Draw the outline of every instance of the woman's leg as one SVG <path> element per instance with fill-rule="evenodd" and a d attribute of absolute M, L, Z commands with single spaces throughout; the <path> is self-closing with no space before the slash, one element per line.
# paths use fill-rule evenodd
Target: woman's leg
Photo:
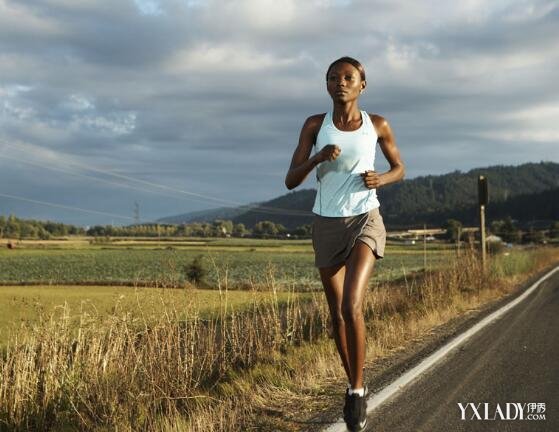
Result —
<path fill-rule="evenodd" d="M 346 339 L 346 329 L 341 310 L 342 304 L 343 290 L 345 274 L 345 265 L 342 263 L 335 266 L 319 268 L 319 271 L 328 303 L 333 327 L 333 334 L 337 348 L 349 381 L 350 381 L 350 370 Z"/>
<path fill-rule="evenodd" d="M 367 291 L 369 281 L 376 258 L 368 245 L 361 241 L 357 240 L 348 258 L 345 263 L 346 273 L 344 281 L 342 301 L 342 316 L 345 323 L 347 348 L 349 357 L 350 381 L 352 388 L 359 388 L 363 387 L 363 370 L 365 359 L 365 325 L 362 308 L 364 297 Z"/>

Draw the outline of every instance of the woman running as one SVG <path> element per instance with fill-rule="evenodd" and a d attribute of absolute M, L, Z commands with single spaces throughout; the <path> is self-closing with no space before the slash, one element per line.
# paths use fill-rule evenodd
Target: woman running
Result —
<path fill-rule="evenodd" d="M 326 74 L 327 90 L 333 101 L 332 111 L 311 116 L 305 122 L 285 180 L 286 187 L 291 190 L 301 184 L 313 168 L 317 167 L 318 188 L 313 208 L 312 241 L 315 254 L 315 265 L 319 271 L 329 307 L 335 342 L 348 379 L 343 416 L 349 431 L 362 431 L 365 427 L 368 389 L 363 379 L 365 356 L 365 324 L 362 311 L 362 306 L 375 261 L 384 257 L 386 234 L 375 189 L 402 180 L 406 172 L 390 126 L 382 116 L 361 111 L 357 102 L 367 85 L 363 66 L 351 57 L 343 57 L 331 63 Z M 378 174 L 374 169 L 376 142 L 390 165 L 390 171 Z M 313 148 L 314 155 L 309 157 Z"/>

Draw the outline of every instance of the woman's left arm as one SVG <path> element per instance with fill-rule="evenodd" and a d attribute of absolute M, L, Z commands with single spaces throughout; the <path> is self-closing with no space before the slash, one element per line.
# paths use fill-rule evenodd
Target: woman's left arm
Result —
<path fill-rule="evenodd" d="M 405 167 L 396 144 L 393 132 L 387 120 L 378 115 L 372 114 L 370 116 L 377 133 L 379 146 L 390 165 L 390 170 L 384 173 L 378 173 L 374 171 L 367 171 L 361 175 L 367 188 L 376 188 L 400 181 L 405 177 Z"/>

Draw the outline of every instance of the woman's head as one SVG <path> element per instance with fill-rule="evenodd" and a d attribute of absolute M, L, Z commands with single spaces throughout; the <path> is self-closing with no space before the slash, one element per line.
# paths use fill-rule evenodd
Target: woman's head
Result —
<path fill-rule="evenodd" d="M 328 80 L 328 77 L 330 72 L 334 66 L 340 63 L 346 63 L 350 64 L 356 68 L 358 70 L 361 80 L 364 81 L 366 80 L 366 77 L 364 68 L 360 62 L 352 57 L 344 56 L 332 62 L 327 70 L 326 75 L 326 80 Z"/>
<path fill-rule="evenodd" d="M 334 101 L 341 103 L 346 103 L 357 99 L 366 87 L 365 72 L 363 67 L 360 62 L 350 57 L 341 57 L 333 62 L 329 67 L 326 74 L 326 80 L 328 92 Z"/>

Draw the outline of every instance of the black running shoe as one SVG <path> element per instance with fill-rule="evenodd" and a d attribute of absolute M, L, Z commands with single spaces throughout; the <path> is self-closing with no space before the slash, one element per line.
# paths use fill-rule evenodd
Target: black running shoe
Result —
<path fill-rule="evenodd" d="M 350 401 L 349 388 L 346 388 L 345 397 L 345 401 L 343 409 L 343 418 L 346 423 L 346 424 L 350 421 L 349 414 Z"/>
<path fill-rule="evenodd" d="M 346 392 L 347 404 L 347 410 L 344 408 L 344 420 L 346 423 L 347 429 L 351 432 L 360 432 L 365 429 L 367 422 L 367 413 L 366 415 L 367 405 L 368 389 L 366 385 L 363 397 L 356 394 L 349 395 L 347 390 Z"/>

